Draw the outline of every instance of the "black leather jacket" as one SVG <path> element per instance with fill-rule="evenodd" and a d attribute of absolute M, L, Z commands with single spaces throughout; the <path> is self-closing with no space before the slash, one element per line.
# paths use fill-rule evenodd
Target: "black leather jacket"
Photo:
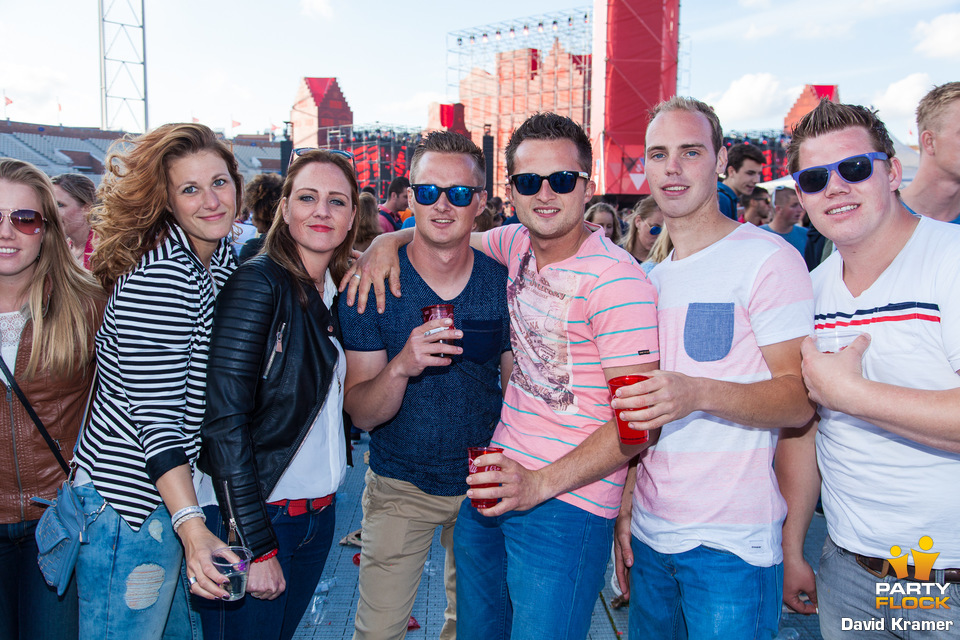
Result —
<path fill-rule="evenodd" d="M 241 265 L 227 282 L 217 300 L 207 371 L 207 399 L 198 467 L 212 477 L 225 525 L 235 523 L 241 542 L 253 551 L 255 558 L 277 548 L 277 541 L 266 514 L 265 502 L 295 454 L 322 407 L 334 378 L 338 354 L 329 337 L 340 337 L 337 313 L 330 313 L 315 288 L 306 286 L 307 306 L 301 306 L 294 281 L 287 271 L 264 254 Z"/>

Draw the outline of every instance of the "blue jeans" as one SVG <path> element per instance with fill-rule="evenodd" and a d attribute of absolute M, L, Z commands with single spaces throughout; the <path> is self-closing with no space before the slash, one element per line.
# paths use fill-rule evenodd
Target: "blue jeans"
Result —
<path fill-rule="evenodd" d="M 528 511 L 514 512 L 491 518 L 479 514 L 467 498 L 461 506 L 454 534 L 454 551 L 457 569 L 457 624 L 458 640 L 534 639 L 571 640 L 586 638 L 591 622 L 592 612 L 601 589 L 612 542 L 614 520 L 600 517 L 556 499 L 550 500 Z"/>
<path fill-rule="evenodd" d="M 0 524 L 0 640 L 34 639 L 43 640 L 66 640 L 78 638 L 78 610 L 76 580 L 72 580 L 64 595 L 58 598 L 56 590 L 46 584 L 40 571 L 37 558 L 38 553 L 34 535 L 38 520 L 7 524 Z"/>
<path fill-rule="evenodd" d="M 659 553 L 633 537 L 631 542 L 635 560 L 630 572 L 629 637 L 653 640 L 683 640 L 687 639 L 748 640 L 771 639 L 777 636 L 781 609 L 783 572 L 781 564 L 768 567 L 757 567 L 726 551 L 700 546 L 686 552 L 674 554 Z"/>
<path fill-rule="evenodd" d="M 173 531 L 168 510 L 162 504 L 148 517 L 139 531 L 135 531 L 108 505 L 88 529 L 88 543 L 81 545 L 76 574 L 80 606 L 80 637 L 86 640 L 166 639 L 193 640 L 200 637 L 198 622 L 188 614 L 185 578 L 182 567 L 183 551 L 179 540 Z M 103 504 L 103 499 L 91 483 L 74 487 L 82 500 L 85 511 L 94 511 Z"/>
<path fill-rule="evenodd" d="M 335 503 L 322 510 L 293 517 L 288 514 L 286 508 L 267 504 L 266 509 L 279 544 L 277 559 L 281 565 L 286 583 L 285 591 L 274 600 L 255 599 L 248 594 L 240 600 L 229 602 L 208 601 L 194 596 L 191 600 L 192 606 L 200 613 L 205 640 L 230 640 L 248 638 L 252 640 L 265 640 L 272 639 L 289 640 L 294 634 L 319 582 L 333 538 L 335 523 Z M 204 507 L 208 528 L 223 539 L 227 539 L 228 531 L 224 528 L 219 508 L 215 506 Z"/>

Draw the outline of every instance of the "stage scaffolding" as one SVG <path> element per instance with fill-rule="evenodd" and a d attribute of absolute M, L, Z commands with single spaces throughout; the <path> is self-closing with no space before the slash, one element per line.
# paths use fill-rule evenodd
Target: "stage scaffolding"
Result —
<path fill-rule="evenodd" d="M 593 16 L 593 8 L 589 6 L 486 25 L 448 33 L 447 39 L 448 58 L 447 87 L 449 98 L 464 105 L 465 124 L 475 143 L 482 146 L 485 128 L 493 137 L 494 195 L 502 196 L 506 179 L 504 151 L 512 131 L 530 115 L 539 111 L 552 111 L 572 118 L 589 130 Z"/>
<path fill-rule="evenodd" d="M 370 185 L 376 187 L 378 198 L 385 198 L 389 184 L 396 177 L 409 175 L 409 157 L 421 137 L 421 128 L 396 126 L 377 122 L 372 124 L 325 127 L 318 128 L 318 142 L 320 148 L 345 150 L 353 154 L 360 188 Z"/>

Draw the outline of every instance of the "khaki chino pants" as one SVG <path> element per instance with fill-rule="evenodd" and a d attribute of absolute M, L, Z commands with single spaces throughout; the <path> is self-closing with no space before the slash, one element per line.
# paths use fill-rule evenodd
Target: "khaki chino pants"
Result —
<path fill-rule="evenodd" d="M 453 550 L 453 534 L 458 512 L 465 496 L 446 497 L 426 494 L 411 483 L 381 476 L 368 469 L 365 476 L 366 486 L 363 495 L 362 544 L 359 583 L 359 599 L 356 617 L 354 640 L 400 640 L 406 636 L 408 622 L 436 527 L 442 527 L 441 543 L 445 550 L 444 582 L 447 600 L 440 640 L 454 640 L 456 636 L 456 573 Z"/>

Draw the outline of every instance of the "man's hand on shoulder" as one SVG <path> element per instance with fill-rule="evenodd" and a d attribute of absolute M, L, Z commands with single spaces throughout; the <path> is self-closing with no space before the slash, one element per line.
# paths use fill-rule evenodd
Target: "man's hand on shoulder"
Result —
<path fill-rule="evenodd" d="M 400 274 L 398 254 L 399 248 L 410 242 L 413 237 L 413 229 L 381 234 L 374 239 L 368 249 L 351 266 L 339 283 L 339 292 L 346 292 L 347 305 L 352 307 L 355 301 L 359 314 L 365 311 L 371 286 L 376 297 L 378 314 L 385 311 L 385 290 L 384 281 L 388 279 L 391 293 L 397 298 L 401 297 L 400 284 Z"/>

